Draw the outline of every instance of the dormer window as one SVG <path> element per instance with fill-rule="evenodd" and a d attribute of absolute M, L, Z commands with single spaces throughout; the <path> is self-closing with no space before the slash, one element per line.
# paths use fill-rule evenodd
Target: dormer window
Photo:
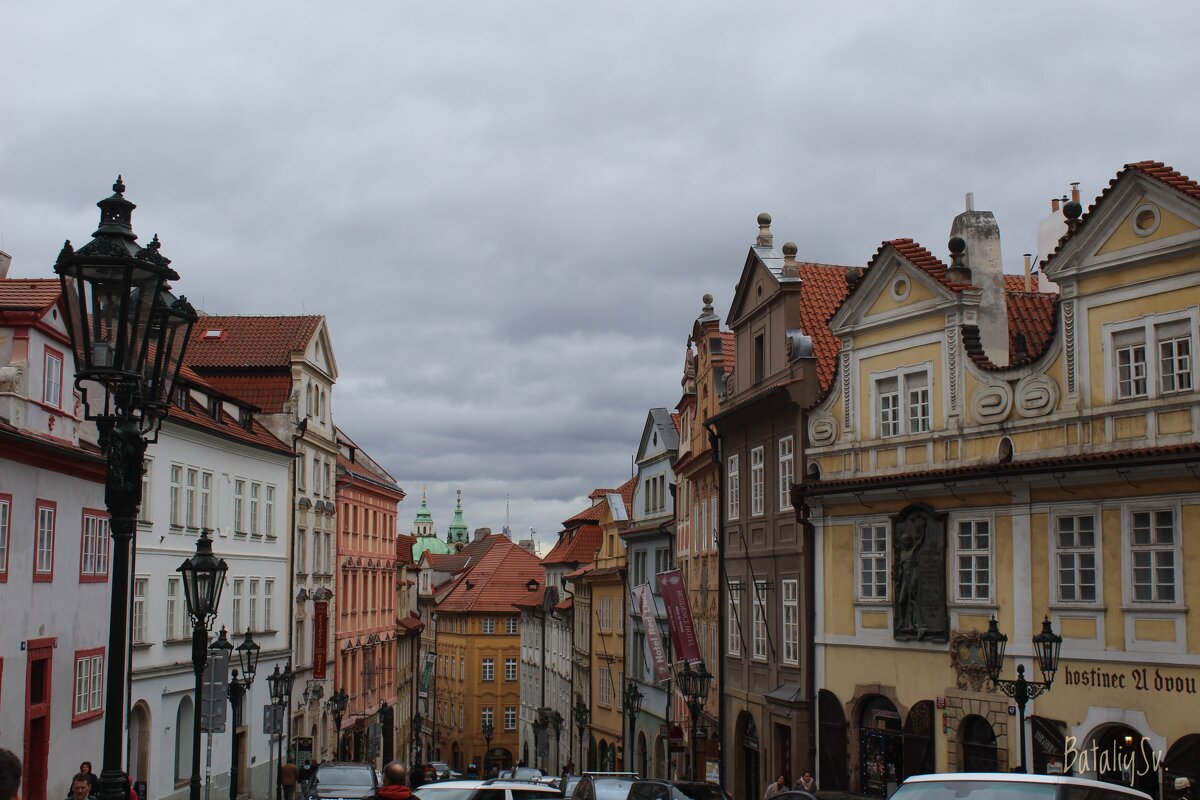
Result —
<path fill-rule="evenodd" d="M 248 431 L 252 430 L 253 415 L 250 409 L 246 408 L 239 408 L 239 421 L 242 427 Z"/>
<path fill-rule="evenodd" d="M 222 338 L 224 331 L 220 329 L 206 329 L 204 335 L 204 339 L 209 340 L 218 340 Z"/>
<path fill-rule="evenodd" d="M 183 411 L 188 411 L 189 409 L 190 391 L 186 385 L 182 385 L 175 388 L 175 404 Z"/>
<path fill-rule="evenodd" d="M 211 418 L 215 421 L 220 422 L 221 418 L 223 405 L 220 399 L 216 397 L 209 397 L 208 402 L 208 408 Z"/>

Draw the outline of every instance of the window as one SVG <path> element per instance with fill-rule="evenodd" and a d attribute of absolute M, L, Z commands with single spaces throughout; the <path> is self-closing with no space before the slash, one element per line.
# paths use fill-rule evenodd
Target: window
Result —
<path fill-rule="evenodd" d="M 246 530 L 244 516 L 244 503 L 245 497 L 246 481 L 238 478 L 234 483 L 233 524 L 235 534 L 245 534 Z"/>
<path fill-rule="evenodd" d="M 633 553 L 632 586 L 639 586 L 646 583 L 647 551 L 640 550 Z"/>
<path fill-rule="evenodd" d="M 963 520 L 958 522 L 956 541 L 956 582 L 958 590 L 958 599 L 966 601 L 985 601 L 990 599 L 991 557 L 990 540 L 990 524 L 988 520 Z"/>
<path fill-rule="evenodd" d="M 729 606 L 728 610 L 729 616 L 727 651 L 730 656 L 741 656 L 741 628 L 740 603 L 741 585 L 739 581 L 730 581 L 728 590 L 729 594 L 728 600 Z"/>
<path fill-rule="evenodd" d="M 517 723 L 517 710 L 515 706 L 506 706 L 504 710 L 504 730 L 515 730 Z"/>
<path fill-rule="evenodd" d="M 494 619 L 489 617 L 490 618 L 484 618 L 482 624 L 482 630 L 483 634 L 489 635 L 494 633 Z"/>
<path fill-rule="evenodd" d="M 481 708 L 481 729 L 492 728 L 494 729 L 494 709 L 490 706 L 485 706 Z"/>
<path fill-rule="evenodd" d="M 785 579 L 781 581 L 782 591 L 782 618 L 783 662 L 790 664 L 799 664 L 799 630 L 798 579 Z"/>
<path fill-rule="evenodd" d="M 153 464 L 151 458 L 146 458 L 144 464 L 142 482 L 142 490 L 138 513 L 138 521 L 142 523 L 151 523 L 152 481 Z"/>
<path fill-rule="evenodd" d="M 751 516 L 761 516 L 764 510 L 765 475 L 764 462 L 764 448 L 762 446 L 751 449 Z"/>
<path fill-rule="evenodd" d="M 727 482 L 728 500 L 728 519 L 733 520 L 738 519 L 740 512 L 740 483 L 739 456 L 735 454 L 728 458 L 728 478 Z"/>
<path fill-rule="evenodd" d="M 1094 517 L 1090 515 L 1058 517 L 1055 536 L 1058 600 L 1062 602 L 1097 602 L 1097 542 Z"/>
<path fill-rule="evenodd" d="M 506 633 L 510 635 L 515 635 L 518 631 L 518 623 L 516 618 L 509 617 L 506 621 Z"/>
<path fill-rule="evenodd" d="M 182 492 L 183 470 L 182 465 L 172 464 L 170 470 L 170 524 L 180 528 L 183 524 L 183 503 Z"/>
<path fill-rule="evenodd" d="M 248 627 L 243 625 L 242 614 L 242 608 L 244 585 L 244 579 L 237 578 L 233 580 L 232 622 L 232 629 L 239 632 Z"/>
<path fill-rule="evenodd" d="M 54 544 L 57 506 L 55 502 L 38 499 L 36 503 L 35 556 L 33 581 L 38 582 L 52 580 L 53 576 Z"/>
<path fill-rule="evenodd" d="M 610 630 L 612 626 L 612 599 L 607 597 L 598 598 L 597 607 L 597 623 L 602 631 Z"/>
<path fill-rule="evenodd" d="M 927 432 L 931 429 L 931 404 L 928 372 L 924 370 L 892 375 L 877 379 L 875 383 L 878 433 L 879 437 L 886 437 Z"/>
<path fill-rule="evenodd" d="M 148 577 L 135 577 L 133 583 L 132 614 L 132 621 L 131 640 L 134 645 L 147 643 L 146 616 L 146 605 L 147 599 Z"/>
<path fill-rule="evenodd" d="M 0 494 L 0 582 L 7 581 L 8 573 L 8 560 L 10 536 L 11 512 L 12 498 L 10 494 Z"/>
<path fill-rule="evenodd" d="M 1175 511 L 1168 509 L 1155 510 L 1141 510 L 1132 512 L 1130 531 L 1133 599 L 1139 602 L 1176 603 Z"/>
<path fill-rule="evenodd" d="M 1140 341 L 1135 343 L 1121 344 L 1116 348 L 1118 399 L 1129 399 L 1147 396 L 1147 374 L 1146 351 L 1144 342 Z"/>
<path fill-rule="evenodd" d="M 297 529 L 296 552 L 296 568 L 298 573 L 303 574 L 307 574 L 307 532 L 304 528 Z"/>
<path fill-rule="evenodd" d="M 253 481 L 250 486 L 249 521 L 249 532 L 253 535 L 260 536 L 261 534 L 259 519 L 261 484 Z"/>
<path fill-rule="evenodd" d="M 307 451 L 303 451 L 300 456 L 300 461 L 296 470 L 296 474 L 297 490 L 306 490 L 306 484 L 305 479 L 307 474 L 308 460 L 308 455 Z"/>
<path fill-rule="evenodd" d="M 858 529 L 859 599 L 865 601 L 886 601 L 889 596 L 889 574 L 888 529 L 886 525 L 866 525 Z"/>
<path fill-rule="evenodd" d="M 778 445 L 779 504 L 779 510 L 785 511 L 791 508 L 790 491 L 794 478 L 794 467 L 793 436 L 788 436 L 779 440 Z"/>
<path fill-rule="evenodd" d="M 200 496 L 200 519 L 199 524 L 201 528 L 207 529 L 211 529 L 212 493 L 212 487 L 213 475 L 210 471 L 201 473 Z"/>
<path fill-rule="evenodd" d="M 185 525 L 191 528 L 195 528 L 197 523 L 197 501 L 198 479 L 198 470 L 189 467 L 186 472 L 185 507 Z"/>
<path fill-rule="evenodd" d="M 753 658 L 757 660 L 765 660 L 767 655 L 767 627 L 765 598 L 766 588 L 766 581 L 756 581 L 754 586 L 755 590 L 753 613 Z"/>
<path fill-rule="evenodd" d="M 75 724 L 103 716 L 103 708 L 104 648 L 75 651 L 75 699 L 72 720 Z"/>
<path fill-rule="evenodd" d="M 109 522 L 106 512 L 96 510 L 84 509 L 83 514 L 80 575 L 82 582 L 107 580 L 109 547 Z"/>
<path fill-rule="evenodd" d="M 272 538 L 276 536 L 274 523 L 275 521 L 275 487 L 268 484 L 265 488 L 264 519 L 264 532 L 267 537 Z"/>
<path fill-rule="evenodd" d="M 759 383 L 763 380 L 765 373 L 765 334 L 758 334 L 754 339 L 753 362 L 753 378 L 755 384 Z"/>
<path fill-rule="evenodd" d="M 330 489 L 331 485 L 330 474 L 330 465 L 326 462 L 323 466 L 324 479 L 323 488 L 323 494 L 327 499 L 330 495 Z"/>
<path fill-rule="evenodd" d="M 517 658 L 505 658 L 505 681 L 517 681 Z"/>
<path fill-rule="evenodd" d="M 321 493 L 321 485 L 320 480 L 321 472 L 320 461 L 319 457 L 314 457 L 312 473 L 313 494 L 319 496 Z"/>
<path fill-rule="evenodd" d="M 259 619 L 258 612 L 260 580 L 251 578 L 248 582 L 249 584 L 248 599 L 248 624 L 251 629 L 256 631 L 263 630 L 259 624 Z"/>
<path fill-rule="evenodd" d="M 270 631 L 274 630 L 273 621 L 273 611 L 274 579 L 264 579 L 263 610 L 263 630 Z"/>
<path fill-rule="evenodd" d="M 482 661 L 481 673 L 482 671 L 482 680 L 487 681 L 494 681 L 494 658 L 484 658 Z"/>
<path fill-rule="evenodd" d="M 1190 336 L 1159 339 L 1160 388 L 1163 394 L 1190 390 L 1192 386 L 1192 370 L 1190 352 Z"/>
<path fill-rule="evenodd" d="M 45 355 L 43 383 L 43 402 L 56 408 L 62 408 L 62 402 L 63 354 L 50 348 L 46 348 Z"/>
<path fill-rule="evenodd" d="M 672 567 L 669 548 L 659 548 L 655 550 L 655 575 L 670 571 Z M 654 581 L 652 585 L 653 590 L 656 594 L 660 592 L 658 582 Z"/>
<path fill-rule="evenodd" d="M 1194 310 L 1180 314 L 1148 318 L 1128 323 L 1122 323 L 1120 328 L 1106 331 L 1112 352 L 1110 386 L 1115 387 L 1115 400 L 1137 399 L 1193 391 L 1195 384 L 1194 364 L 1192 357 L 1192 337 L 1197 323 Z"/>
<path fill-rule="evenodd" d="M 182 627 L 181 610 L 181 579 L 177 576 L 168 576 L 167 581 L 166 606 L 166 622 L 165 639 L 169 641 L 181 638 Z M 235 627 L 233 634 L 239 633 Z"/>
<path fill-rule="evenodd" d="M 612 690 L 611 675 L 608 669 L 604 668 L 599 671 L 599 681 L 598 679 L 599 694 L 598 701 L 601 705 L 608 706 L 612 705 Z"/>
<path fill-rule="evenodd" d="M 710 549 L 716 550 L 718 534 L 718 526 L 719 522 L 718 517 L 718 497 L 715 495 L 710 498 L 711 509 L 709 513 L 709 527 L 711 536 L 710 543 Z"/>

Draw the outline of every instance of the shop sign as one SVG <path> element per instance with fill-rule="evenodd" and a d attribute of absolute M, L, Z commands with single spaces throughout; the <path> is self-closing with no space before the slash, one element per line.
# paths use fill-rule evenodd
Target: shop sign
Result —
<path fill-rule="evenodd" d="M 327 678 L 326 670 L 328 639 L 328 601 L 315 601 L 314 607 L 313 651 L 312 672 L 313 680 L 323 680 Z"/>
<path fill-rule="evenodd" d="M 676 660 L 684 662 L 698 663 L 703 660 L 696 635 L 694 623 L 681 571 L 677 569 L 658 573 L 658 580 L 666 612 Z"/>
<path fill-rule="evenodd" d="M 1158 668 L 1138 667 L 1127 669 L 1101 666 L 1074 668 L 1065 666 L 1060 669 L 1063 685 L 1100 689 L 1131 690 L 1161 694 L 1197 694 L 1197 678 L 1193 675 L 1181 674 L 1177 671 Z"/>

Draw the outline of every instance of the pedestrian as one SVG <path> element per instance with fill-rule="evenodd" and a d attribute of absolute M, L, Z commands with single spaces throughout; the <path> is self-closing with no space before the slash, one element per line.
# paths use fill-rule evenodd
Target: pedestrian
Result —
<path fill-rule="evenodd" d="M 574 760 L 569 758 L 563 768 L 563 773 L 565 776 L 569 776 L 573 774 L 575 769 L 573 761 Z"/>
<path fill-rule="evenodd" d="M 293 800 L 299 775 L 299 771 L 296 765 L 290 762 L 283 764 L 280 768 L 280 782 L 282 787 L 285 800 Z"/>
<path fill-rule="evenodd" d="M 477 780 L 480 778 L 477 767 L 474 763 L 470 763 L 468 767 L 467 771 L 465 775 L 465 779 L 472 780 Z"/>
<path fill-rule="evenodd" d="M 414 763 L 409 773 L 409 783 L 410 789 L 415 790 L 424 784 L 423 773 L 419 763 Z"/>
<path fill-rule="evenodd" d="M 769 800 L 782 791 L 786 791 L 786 782 L 785 778 L 781 773 L 773 783 L 768 786 L 764 794 L 764 800 Z"/>
<path fill-rule="evenodd" d="M 404 766 L 398 761 L 391 761 L 383 768 L 383 786 L 376 792 L 375 797 L 379 800 L 411 800 L 412 792 L 408 784 L 408 776 Z"/>
<path fill-rule="evenodd" d="M 1174 787 L 1176 794 L 1178 800 L 1190 800 L 1191 796 L 1191 791 L 1193 784 L 1190 778 L 1181 776 L 1176 778 L 1174 782 Z"/>
<path fill-rule="evenodd" d="M 815 779 L 811 771 L 805 770 L 795 784 L 794 789 L 812 793 L 816 791 L 816 786 Z"/>
<path fill-rule="evenodd" d="M 0 800 L 20 800 L 18 791 L 22 777 L 22 766 L 18 757 L 13 752 L 0 747 Z"/>
<path fill-rule="evenodd" d="M 90 784 L 85 773 L 80 772 L 75 774 L 71 782 L 70 791 L 67 800 L 94 800 L 95 796 L 91 791 Z"/>
<path fill-rule="evenodd" d="M 90 786 L 90 793 L 94 795 L 98 793 L 98 779 L 93 770 L 91 761 L 85 761 L 80 764 L 79 772 L 87 776 Z"/>

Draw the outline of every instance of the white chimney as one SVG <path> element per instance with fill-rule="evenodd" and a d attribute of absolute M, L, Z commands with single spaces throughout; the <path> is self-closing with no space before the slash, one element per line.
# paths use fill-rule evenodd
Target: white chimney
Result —
<path fill-rule="evenodd" d="M 950 237 L 960 237 L 966 242 L 965 265 L 970 271 L 972 284 L 979 288 L 982 294 L 978 314 L 980 338 L 985 354 L 994 365 L 1006 366 L 1009 362 L 1008 322 L 999 229 L 992 211 L 975 211 L 973 192 L 966 196 L 966 210 L 957 216 L 952 223 Z"/>
<path fill-rule="evenodd" d="M 9 269 L 11 265 L 12 257 L 8 254 L 0 250 L 0 279 L 6 279 L 8 276 Z"/>

